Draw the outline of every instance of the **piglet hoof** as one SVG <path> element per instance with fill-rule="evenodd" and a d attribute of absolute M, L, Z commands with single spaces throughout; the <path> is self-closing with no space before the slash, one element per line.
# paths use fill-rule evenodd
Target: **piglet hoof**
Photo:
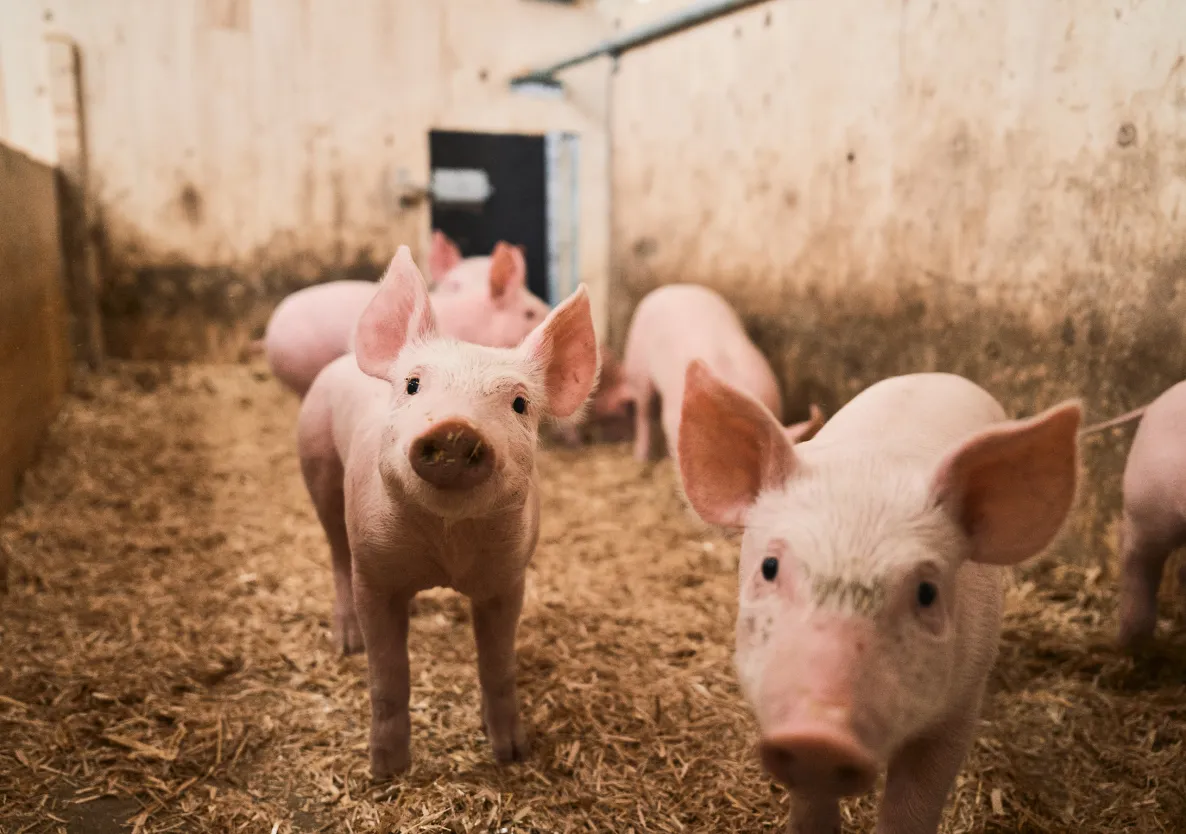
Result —
<path fill-rule="evenodd" d="M 1147 649 L 1152 644 L 1156 623 L 1156 616 L 1150 616 L 1143 612 L 1138 613 L 1128 612 L 1121 620 L 1118 637 L 1120 646 L 1130 652 L 1137 653 Z"/>
<path fill-rule="evenodd" d="M 361 627 L 355 614 L 351 611 L 347 614 L 335 612 L 334 619 L 334 636 L 336 644 L 343 655 L 347 656 L 359 653 L 364 649 L 364 645 Z"/>
<path fill-rule="evenodd" d="M 1157 598 L 1155 590 L 1151 590 L 1147 582 L 1130 579 L 1121 587 L 1119 611 L 1119 626 L 1118 639 L 1121 646 L 1132 653 L 1147 647 L 1151 643 L 1157 624 Z"/>
<path fill-rule="evenodd" d="M 499 727 L 492 731 L 489 719 L 483 718 L 483 728 L 491 742 L 496 762 L 500 764 L 507 764 L 524 761 L 528 755 L 530 746 L 527 740 L 525 731 L 520 722 L 517 715 L 512 715 L 509 721 L 501 721 Z"/>
<path fill-rule="evenodd" d="M 525 761 L 529 752 L 529 744 L 523 730 L 517 727 L 513 736 L 500 740 L 491 739 L 495 759 L 498 764 L 509 764 Z"/>
<path fill-rule="evenodd" d="M 376 782 L 386 782 L 407 771 L 411 765 L 410 749 L 407 743 L 391 745 L 379 745 L 372 740 L 370 755 L 372 780 Z"/>

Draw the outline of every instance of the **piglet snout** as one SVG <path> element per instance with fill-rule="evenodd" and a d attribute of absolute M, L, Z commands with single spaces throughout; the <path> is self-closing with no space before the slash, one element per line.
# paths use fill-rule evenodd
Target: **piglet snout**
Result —
<path fill-rule="evenodd" d="M 872 789 L 877 770 L 873 757 L 860 743 L 846 733 L 822 726 L 790 727 L 765 735 L 761 742 L 760 749 L 763 766 L 776 779 L 787 787 L 807 795 L 840 796 L 857 796 Z"/>
<path fill-rule="evenodd" d="M 412 468 L 421 479 L 438 488 L 448 490 L 462 490 L 474 488 L 487 480 L 494 469 L 495 455 L 489 443 L 476 428 L 461 420 L 447 420 L 437 425 L 417 438 L 411 445 L 409 457 Z"/>

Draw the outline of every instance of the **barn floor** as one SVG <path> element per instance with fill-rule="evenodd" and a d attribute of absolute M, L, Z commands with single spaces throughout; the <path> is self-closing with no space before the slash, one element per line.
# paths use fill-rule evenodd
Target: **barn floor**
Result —
<path fill-rule="evenodd" d="M 543 455 L 544 523 L 519 641 L 522 699 L 535 744 L 527 764 L 498 770 L 480 730 L 474 655 L 466 605 L 449 592 L 423 596 L 412 625 L 414 770 L 393 785 L 371 785 L 367 765 L 368 711 L 364 658 L 339 659 L 329 639 L 331 580 L 326 549 L 300 479 L 292 441 L 296 404 L 259 366 L 175 366 L 128 363 L 83 381 L 68 403 L 37 468 L 25 481 L 24 506 L 2 523 L 0 542 L 11 558 L 8 597 L 0 597 L 0 832 L 347 832 L 778 831 L 785 825 L 787 797 L 760 775 L 730 663 L 735 587 L 735 544 L 693 522 L 676 497 L 671 466 L 638 467 L 622 445 Z M 1114 602 L 1110 583 L 1086 569 L 1038 567 L 1017 582 L 980 739 L 963 772 L 944 827 L 949 832 L 1186 832 L 1186 633 L 1179 608 L 1177 632 L 1139 666 L 1110 647 Z M 852 831 L 872 829 L 869 801 L 847 808 Z"/>

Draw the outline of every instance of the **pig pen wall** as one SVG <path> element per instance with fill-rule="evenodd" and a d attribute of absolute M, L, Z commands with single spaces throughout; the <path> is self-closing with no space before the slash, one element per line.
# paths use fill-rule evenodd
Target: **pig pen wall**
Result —
<path fill-rule="evenodd" d="M 1169 0 L 1037 3 L 991 0 L 802 3 L 787 1 L 757 7 L 624 56 L 614 81 L 612 115 L 614 291 L 610 326 L 619 346 L 635 302 L 657 285 L 683 280 L 711 285 L 737 306 L 784 383 L 790 418 L 804 418 L 809 400 L 833 412 L 862 388 L 888 375 L 935 369 L 965 374 L 998 396 L 1012 415 L 1030 415 L 1067 397 L 1083 396 L 1089 422 L 1141 405 L 1186 375 L 1186 5 Z M 1121 476 L 1131 429 L 1087 441 L 1081 505 L 1058 552 L 1064 558 L 1105 564 L 1114 549 Z M 661 2 L 615 9 L 624 28 L 681 5 Z"/>
<path fill-rule="evenodd" d="M 0 517 L 14 506 L 19 477 L 33 461 L 44 432 L 56 414 L 68 380 L 70 362 L 67 310 L 63 291 L 54 169 L 0 142 Z"/>
<path fill-rule="evenodd" d="M 278 298 L 306 284 L 337 278 L 377 279 L 399 243 L 407 243 L 422 266 L 430 231 L 428 205 L 415 194 L 429 183 L 429 129 L 522 133 L 569 130 L 581 135 L 579 267 L 601 319 L 608 259 L 608 192 L 605 66 L 573 73 L 565 99 L 534 98 L 511 94 L 506 81 L 531 62 L 596 41 L 604 22 L 587 3 L 571 5 L 527 0 L 350 0 L 179 0 L 158 4 L 135 0 L 29 0 L 42 6 L 46 32 L 74 40 L 81 54 L 91 182 L 99 218 L 103 321 L 109 353 L 132 358 L 232 358 L 262 325 Z"/>

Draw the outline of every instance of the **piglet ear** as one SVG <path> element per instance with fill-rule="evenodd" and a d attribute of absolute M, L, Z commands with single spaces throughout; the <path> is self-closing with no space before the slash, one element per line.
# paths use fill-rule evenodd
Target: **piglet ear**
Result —
<path fill-rule="evenodd" d="M 354 343 L 358 364 L 361 370 L 368 375 L 386 379 L 389 368 L 407 343 L 430 339 L 435 333 L 435 323 L 424 279 L 413 261 L 408 246 L 400 246 L 382 279 L 375 296 L 364 310 L 357 324 Z"/>
<path fill-rule="evenodd" d="M 1081 407 L 1077 401 L 1068 401 L 1029 419 L 1000 422 L 980 431 L 948 453 L 938 467 L 932 483 L 932 501 L 949 511 L 972 544 L 971 560 L 996 565 L 1016 564 L 1038 553 L 1056 537 L 1075 499 L 1078 465 L 1077 431 L 1081 420 Z"/>
<path fill-rule="evenodd" d="M 489 280 L 491 298 L 496 302 L 500 302 L 514 295 L 516 290 L 526 286 L 526 270 L 525 259 L 521 248 L 500 240 L 495 246 L 491 258 Z"/>
<path fill-rule="evenodd" d="M 433 230 L 431 245 L 428 261 L 429 277 L 434 285 L 442 281 L 447 273 L 462 260 L 460 252 L 455 243 L 439 230 Z"/>
<path fill-rule="evenodd" d="M 715 376 L 701 360 L 694 360 L 687 366 L 678 437 L 678 463 L 684 492 L 695 511 L 705 522 L 726 526 L 744 526 L 747 513 L 762 491 L 783 486 L 793 473 L 796 463 L 792 447 L 793 443 L 769 409 L 755 398 L 730 386 Z"/>
<path fill-rule="evenodd" d="M 550 312 L 543 322 L 528 334 L 520 348 L 543 375 L 548 402 L 547 411 L 555 417 L 566 418 L 577 412 L 589 397 L 597 381 L 599 366 L 598 348 L 586 285 L 582 283 L 574 294 Z"/>

